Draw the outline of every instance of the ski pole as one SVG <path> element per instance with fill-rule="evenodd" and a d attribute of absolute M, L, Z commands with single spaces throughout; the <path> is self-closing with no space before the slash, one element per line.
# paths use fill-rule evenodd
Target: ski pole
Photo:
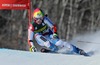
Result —
<path fill-rule="evenodd" d="M 98 44 L 100 44 L 100 43 L 96 42 L 84 41 L 78 41 L 76 42 L 87 43 Z"/>

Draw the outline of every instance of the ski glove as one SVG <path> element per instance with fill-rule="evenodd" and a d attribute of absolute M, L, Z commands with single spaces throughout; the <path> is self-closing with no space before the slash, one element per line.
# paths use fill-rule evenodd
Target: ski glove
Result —
<path fill-rule="evenodd" d="M 36 52 L 38 50 L 34 47 L 36 46 L 31 46 L 33 47 L 30 47 L 29 51 L 32 52 Z"/>
<path fill-rule="evenodd" d="M 55 33 L 53 33 L 53 38 L 57 38 L 59 36 Z"/>

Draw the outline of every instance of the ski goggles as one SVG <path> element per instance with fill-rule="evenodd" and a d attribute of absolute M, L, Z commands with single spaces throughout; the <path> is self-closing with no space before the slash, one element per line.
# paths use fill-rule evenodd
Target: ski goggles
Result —
<path fill-rule="evenodd" d="M 36 20 L 43 20 L 43 18 L 33 18 Z"/>

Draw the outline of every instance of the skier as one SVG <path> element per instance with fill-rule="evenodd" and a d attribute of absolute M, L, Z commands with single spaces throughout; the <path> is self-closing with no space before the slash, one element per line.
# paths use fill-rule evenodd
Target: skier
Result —
<path fill-rule="evenodd" d="M 36 47 L 35 47 L 33 42 L 33 38 L 36 40 L 39 45 L 44 47 L 45 46 L 47 49 L 44 49 L 46 48 L 42 48 L 41 51 L 42 52 L 48 52 L 48 50 L 46 50 L 49 49 L 51 51 L 56 52 L 61 48 L 66 48 L 68 51 L 76 53 L 82 55 L 86 55 L 86 53 L 81 49 L 80 49 L 77 47 L 73 45 L 63 41 L 59 39 L 58 35 L 57 34 L 57 29 L 55 25 L 53 23 L 44 13 L 41 9 L 37 8 L 33 11 L 33 21 L 29 24 L 28 33 L 28 40 L 30 48 L 31 53 L 32 52 L 35 52 L 36 51 Z"/>

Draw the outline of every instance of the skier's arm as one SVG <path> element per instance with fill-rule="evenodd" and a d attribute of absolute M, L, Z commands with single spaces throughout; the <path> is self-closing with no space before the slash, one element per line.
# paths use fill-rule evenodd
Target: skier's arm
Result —
<path fill-rule="evenodd" d="M 30 47 L 30 49 L 29 49 L 31 52 L 36 50 L 33 42 L 34 32 L 34 26 L 33 28 L 32 24 L 30 24 L 28 30 L 28 43 Z"/>
<path fill-rule="evenodd" d="M 57 33 L 57 28 L 55 24 L 53 24 L 53 23 L 49 18 L 45 16 L 44 18 L 44 22 L 52 29 L 53 33 Z"/>

